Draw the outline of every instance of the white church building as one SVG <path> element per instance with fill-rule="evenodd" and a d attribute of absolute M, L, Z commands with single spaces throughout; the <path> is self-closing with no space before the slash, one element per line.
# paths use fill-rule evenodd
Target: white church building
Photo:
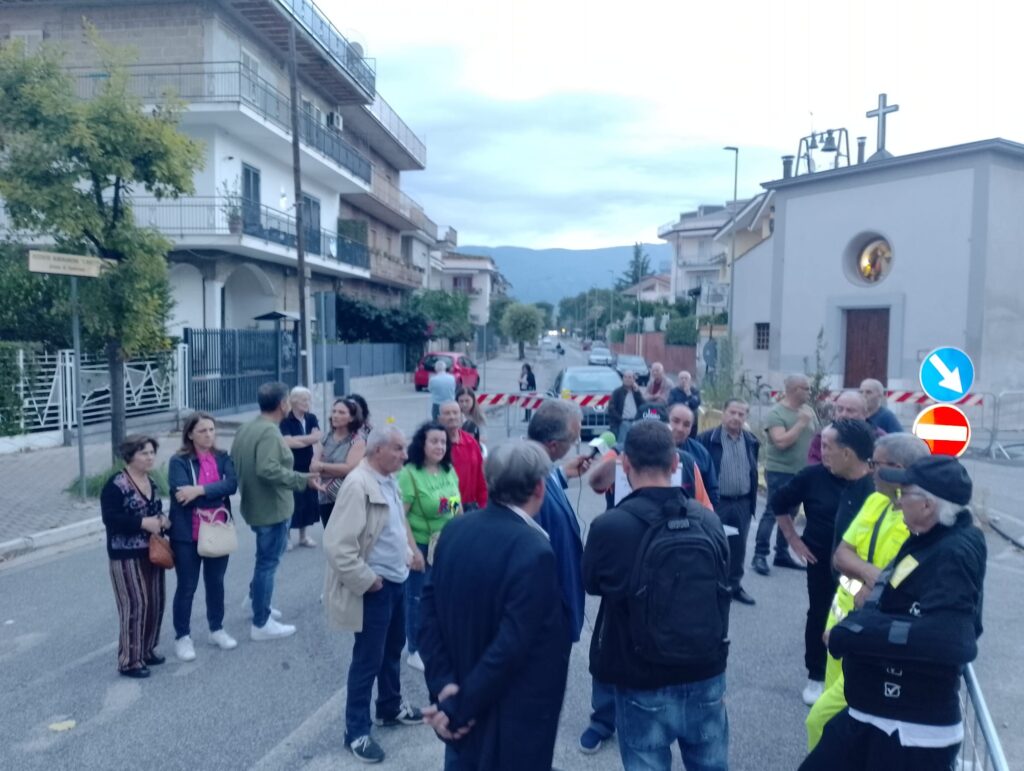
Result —
<path fill-rule="evenodd" d="M 950 345 L 960 347 L 973 359 L 977 373 L 973 393 L 995 393 L 1024 384 L 1024 145 L 1002 139 L 992 139 L 901 156 L 880 152 L 866 162 L 794 176 L 786 165 L 783 178 L 763 184 L 772 206 L 759 208 L 760 221 L 736 222 L 736 228 L 764 235 L 738 257 L 735 266 L 734 330 L 742 368 L 779 386 L 785 373 L 806 370 L 805 357 L 813 363 L 817 332 L 823 328 L 827 348 L 825 357 L 832 387 L 855 387 L 864 377 L 875 377 L 892 389 L 918 390 L 919 363 L 934 347 Z"/>

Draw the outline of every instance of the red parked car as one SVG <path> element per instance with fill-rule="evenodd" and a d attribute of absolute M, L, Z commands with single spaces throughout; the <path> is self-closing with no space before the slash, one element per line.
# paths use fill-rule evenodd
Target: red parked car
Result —
<path fill-rule="evenodd" d="M 431 352 L 424 355 L 421 359 L 414 374 L 414 383 L 416 392 L 426 390 L 430 376 L 434 373 L 436 364 L 439 359 L 446 363 L 448 372 L 455 376 L 457 387 L 466 386 L 475 390 L 479 388 L 480 377 L 475 363 L 463 354 L 455 352 Z"/>

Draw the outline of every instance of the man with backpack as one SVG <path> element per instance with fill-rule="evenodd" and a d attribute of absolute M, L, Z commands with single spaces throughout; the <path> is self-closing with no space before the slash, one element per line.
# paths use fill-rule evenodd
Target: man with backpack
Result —
<path fill-rule="evenodd" d="M 729 548 L 721 522 L 711 510 L 688 498 L 670 479 L 680 461 L 668 426 L 656 421 L 639 421 L 626 436 L 623 466 L 633 492 L 615 507 L 594 519 L 582 558 L 585 591 L 602 598 L 591 645 L 590 670 L 595 679 L 615 687 L 616 724 L 624 769 L 671 769 L 671 745 L 679 742 L 685 767 L 725 771 L 728 767 L 728 723 L 724 701 L 730 598 L 728 578 Z"/>

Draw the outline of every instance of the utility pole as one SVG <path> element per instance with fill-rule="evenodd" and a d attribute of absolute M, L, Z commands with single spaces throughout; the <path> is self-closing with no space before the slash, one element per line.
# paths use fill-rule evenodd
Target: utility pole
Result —
<path fill-rule="evenodd" d="M 728 316 L 728 334 L 731 342 L 733 339 L 734 325 L 733 314 L 733 304 L 735 280 L 734 274 L 736 254 L 736 241 L 738 206 L 737 202 L 738 188 L 738 165 L 739 147 L 728 146 L 723 149 L 734 153 L 733 211 L 732 221 L 731 248 L 729 275 Z"/>
<path fill-rule="evenodd" d="M 307 287 L 305 255 L 305 240 L 301 175 L 300 143 L 299 96 L 297 69 L 296 34 L 296 21 L 292 19 L 289 26 L 289 76 L 290 84 L 292 149 L 294 188 L 294 200 L 296 231 L 296 248 L 297 260 L 300 328 L 299 343 L 298 382 L 302 385 L 309 385 L 308 378 L 309 359 L 307 303 L 306 299 Z"/>

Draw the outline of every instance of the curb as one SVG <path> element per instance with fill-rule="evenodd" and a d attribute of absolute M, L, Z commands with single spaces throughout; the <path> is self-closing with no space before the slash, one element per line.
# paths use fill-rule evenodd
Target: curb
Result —
<path fill-rule="evenodd" d="M 64 543 L 102 531 L 104 526 L 101 517 L 94 517 L 85 520 L 0 543 L 0 560 L 11 558 L 43 548 Z"/>

